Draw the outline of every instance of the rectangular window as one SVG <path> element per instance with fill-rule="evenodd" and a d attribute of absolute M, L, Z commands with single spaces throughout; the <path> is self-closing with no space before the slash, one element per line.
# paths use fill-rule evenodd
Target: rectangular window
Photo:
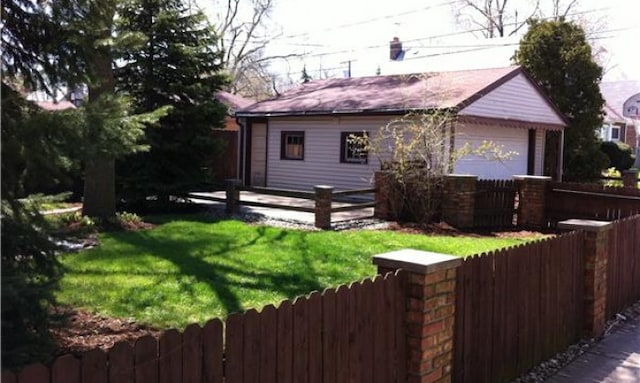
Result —
<path fill-rule="evenodd" d="M 620 139 L 620 127 L 616 126 L 612 126 L 611 129 L 611 140 L 614 141 L 619 141 Z"/>
<path fill-rule="evenodd" d="M 304 131 L 283 131 L 281 134 L 281 159 L 292 160 L 304 160 Z"/>
<path fill-rule="evenodd" d="M 362 140 L 362 138 L 366 137 L 367 132 L 342 132 L 341 134 L 340 163 L 350 163 L 367 164 L 368 154 L 367 150 L 365 148 L 365 144 Z"/>

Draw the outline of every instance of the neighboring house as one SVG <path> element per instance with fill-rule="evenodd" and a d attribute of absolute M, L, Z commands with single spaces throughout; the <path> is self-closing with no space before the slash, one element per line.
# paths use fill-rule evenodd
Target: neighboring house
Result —
<path fill-rule="evenodd" d="M 225 118 L 225 130 L 235 131 L 239 131 L 239 126 L 236 121 L 236 111 L 240 109 L 245 108 L 255 103 L 255 101 L 244 98 L 240 96 L 223 91 L 218 91 L 214 96 L 218 101 L 226 106 L 228 110 L 227 115 Z"/>
<path fill-rule="evenodd" d="M 380 127 L 410 111 L 448 109 L 457 113 L 457 122 L 449 127 L 451 133 L 449 145 L 459 148 L 467 142 L 477 146 L 486 139 L 502 146 L 505 151 L 514 151 L 518 154 L 502 162 L 475 157 L 464 158 L 456 163 L 454 172 L 477 175 L 481 178 L 510 179 L 517 174 L 543 175 L 545 133 L 550 131 L 563 132 L 566 120 L 522 68 L 515 66 L 503 68 L 433 73 L 413 76 L 401 75 L 322 80 L 312 81 L 272 99 L 259 102 L 236 112 L 241 121 L 240 140 L 240 178 L 248 185 L 309 190 L 313 185 L 322 184 L 331 185 L 339 190 L 369 187 L 373 173 L 380 169 L 380 161 L 369 153 L 365 158 L 353 155 L 347 137 L 352 132 L 376 133 Z"/>
<path fill-rule="evenodd" d="M 69 109 L 73 109 L 77 107 L 73 103 L 69 101 L 64 100 L 59 102 L 43 101 L 34 101 L 34 103 L 42 109 L 46 111 L 59 111 Z"/>
<path fill-rule="evenodd" d="M 633 115 L 630 110 L 625 113 L 625 103 L 629 104 L 635 96 L 640 102 L 640 81 L 628 81 L 624 81 L 604 82 L 600 84 L 600 89 L 605 101 L 604 112 L 604 124 L 600 131 L 600 137 L 605 141 L 613 141 L 626 143 L 633 148 L 638 147 L 638 138 L 636 128 L 640 121 L 625 116 Z M 639 115 L 636 111 L 635 115 Z"/>

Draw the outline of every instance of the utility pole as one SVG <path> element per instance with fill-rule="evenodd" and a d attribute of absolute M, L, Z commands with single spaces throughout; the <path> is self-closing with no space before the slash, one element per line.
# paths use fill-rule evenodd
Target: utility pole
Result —
<path fill-rule="evenodd" d="M 342 64 L 347 64 L 347 78 L 351 78 L 352 71 L 351 70 L 351 65 L 352 61 L 356 61 L 358 60 L 354 60 L 348 59 L 350 60 L 339 62 Z"/>

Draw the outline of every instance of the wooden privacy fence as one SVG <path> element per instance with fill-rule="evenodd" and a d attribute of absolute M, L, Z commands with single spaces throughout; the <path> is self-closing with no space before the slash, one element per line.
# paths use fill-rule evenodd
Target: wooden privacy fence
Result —
<path fill-rule="evenodd" d="M 511 227 L 515 225 L 514 216 L 516 212 L 515 202 L 518 189 L 515 180 L 478 180 L 476 184 L 474 215 L 474 227 Z"/>
<path fill-rule="evenodd" d="M 404 299 L 400 275 L 390 273 L 346 286 L 283 302 L 277 308 L 272 305 L 266 306 L 262 311 L 250 310 L 244 313 L 230 315 L 225 322 L 213 320 L 201 327 L 196 324 L 188 326 L 183 333 L 173 330 L 166 331 L 158 339 L 148 336 L 138 339 L 133 346 L 125 342 L 119 343 L 106 352 L 94 349 L 78 358 L 70 354 L 59 357 L 49 366 L 38 364 L 29 366 L 18 374 L 6 371 L 2 373 L 2 383 L 121 383 L 191 382 L 223 383 L 266 382 L 290 383 L 391 382 L 404 383 L 405 374 Z"/>
<path fill-rule="evenodd" d="M 553 226 L 559 221 L 574 218 L 606 220 L 610 221 L 634 215 L 640 213 L 640 189 L 631 188 L 608 187 L 595 184 L 584 184 L 549 182 L 546 200 L 546 213 L 548 222 Z"/>
<path fill-rule="evenodd" d="M 609 234 L 609 254 L 607 262 L 607 298 L 606 313 L 607 317 L 611 317 L 617 313 L 622 311 L 627 307 L 640 300 L 640 214 L 636 216 L 624 219 L 614 224 Z"/>
<path fill-rule="evenodd" d="M 456 286 L 456 313 L 454 355 L 454 382 L 486 383 L 507 382 L 578 340 L 582 336 L 583 298 L 583 250 L 584 232 L 575 232 L 562 236 L 512 248 L 466 258 L 458 271 Z"/>

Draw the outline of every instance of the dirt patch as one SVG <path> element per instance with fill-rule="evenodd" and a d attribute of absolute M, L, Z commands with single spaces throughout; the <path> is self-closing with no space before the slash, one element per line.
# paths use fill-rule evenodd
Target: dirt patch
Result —
<path fill-rule="evenodd" d="M 60 355 L 68 353 L 81 353 L 98 348 L 106 351 L 119 341 L 126 341 L 133 345 L 136 339 L 146 335 L 159 336 L 160 331 L 137 323 L 132 320 L 105 317 L 80 310 L 63 307 L 56 307 L 55 312 L 60 319 L 60 325 L 51 330 L 53 336 L 58 347 L 53 355 Z"/>
<path fill-rule="evenodd" d="M 462 236 L 467 237 L 485 237 L 504 238 L 525 239 L 554 237 L 556 233 L 549 231 L 535 231 L 514 229 L 512 230 L 462 230 L 454 227 L 444 222 L 432 223 L 424 225 L 409 223 L 393 222 L 389 224 L 388 230 L 412 234 L 436 235 L 458 237 Z"/>

